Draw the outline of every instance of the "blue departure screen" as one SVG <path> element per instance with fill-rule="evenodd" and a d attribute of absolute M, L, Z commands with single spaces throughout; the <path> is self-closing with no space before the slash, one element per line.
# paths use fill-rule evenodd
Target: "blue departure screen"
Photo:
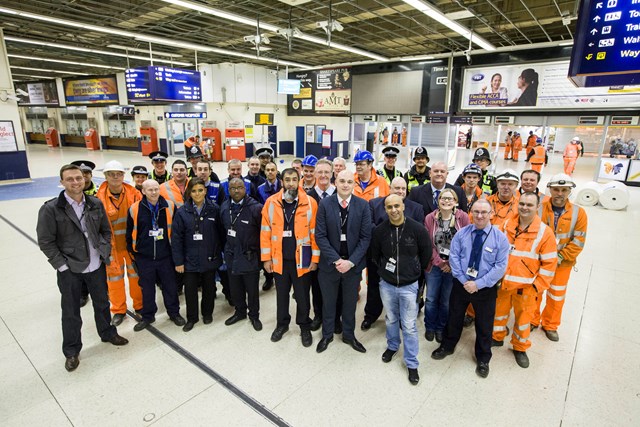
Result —
<path fill-rule="evenodd" d="M 640 0 L 583 0 L 578 20 L 576 40 L 574 45 L 569 73 L 570 77 L 579 76 L 590 76 L 608 74 L 631 74 L 640 72 Z M 615 79 L 620 84 L 624 84 L 626 78 Z M 633 80 L 627 80 L 628 84 Z"/>
<path fill-rule="evenodd" d="M 152 96 L 155 100 L 186 102 L 197 102 L 201 101 L 201 77 L 199 71 L 179 69 L 157 66 L 149 66 L 150 83 Z"/>
<path fill-rule="evenodd" d="M 151 93 L 149 85 L 149 71 L 147 67 L 143 68 L 135 69 L 127 69 L 125 72 L 125 76 L 128 99 L 133 102 L 140 101 L 146 101 L 151 100 Z"/>

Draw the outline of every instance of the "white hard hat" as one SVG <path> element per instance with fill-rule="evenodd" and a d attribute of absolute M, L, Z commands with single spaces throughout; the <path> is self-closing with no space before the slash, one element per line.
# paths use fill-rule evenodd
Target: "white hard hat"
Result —
<path fill-rule="evenodd" d="M 510 180 L 512 181 L 519 182 L 519 178 L 516 171 L 512 169 L 506 169 L 498 175 L 496 177 L 496 181 L 503 180 Z"/>
<path fill-rule="evenodd" d="M 580 138 L 577 136 L 576 136 L 571 140 L 574 141 L 580 141 Z"/>
<path fill-rule="evenodd" d="M 547 187 L 568 187 L 575 188 L 576 185 L 572 178 L 568 175 L 563 173 L 559 173 L 551 177 L 550 181 L 548 182 Z"/>
<path fill-rule="evenodd" d="M 126 172 L 125 171 L 124 167 L 119 161 L 115 160 L 110 160 L 112 161 L 107 162 L 104 167 L 103 172 L 114 171 Z"/>

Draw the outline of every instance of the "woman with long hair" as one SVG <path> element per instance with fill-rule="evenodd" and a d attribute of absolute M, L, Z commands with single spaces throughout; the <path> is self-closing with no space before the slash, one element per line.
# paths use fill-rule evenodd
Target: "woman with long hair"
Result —
<path fill-rule="evenodd" d="M 518 106 L 535 106 L 537 103 L 538 94 L 539 74 L 534 70 L 529 68 L 522 71 L 520 76 L 518 77 L 517 86 L 522 91 L 520 96 L 511 102 L 509 105 Z"/>

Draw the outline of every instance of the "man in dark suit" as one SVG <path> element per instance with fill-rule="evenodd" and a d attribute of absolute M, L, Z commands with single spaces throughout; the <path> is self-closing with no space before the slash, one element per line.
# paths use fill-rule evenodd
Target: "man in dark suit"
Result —
<path fill-rule="evenodd" d="M 370 254 L 367 258 L 367 300 L 364 310 L 365 314 L 364 319 L 361 325 L 361 330 L 368 330 L 379 317 L 382 313 L 383 305 L 379 289 L 379 277 L 377 271 L 378 267 L 374 262 Z M 406 200 L 407 190 L 407 184 L 402 176 L 393 178 L 390 187 L 390 194 L 395 194 L 400 196 L 403 200 L 404 212 L 404 216 L 413 219 L 419 223 L 424 225 L 425 216 L 423 212 L 423 207 L 418 203 L 410 200 Z M 369 201 L 372 215 L 372 229 L 376 227 L 388 219 L 388 215 L 385 209 L 385 201 L 386 197 L 379 197 Z"/>
<path fill-rule="evenodd" d="M 436 162 L 431 168 L 430 175 L 431 179 L 430 183 L 416 187 L 409 193 L 409 200 L 419 203 L 423 206 L 425 217 L 438 208 L 437 204 L 437 200 L 441 191 L 445 188 L 452 188 L 458 196 L 458 208 L 465 212 L 469 211 L 465 203 L 466 197 L 461 187 L 450 184 L 446 182 L 448 174 L 447 165 L 443 162 Z"/>
<path fill-rule="evenodd" d="M 318 353 L 325 351 L 333 338 L 337 295 L 341 285 L 343 300 L 342 316 L 343 322 L 343 341 L 359 352 L 366 352 L 365 348 L 355 337 L 355 315 L 358 293 L 358 286 L 361 280 L 362 271 L 366 265 L 366 255 L 370 242 L 372 229 L 370 209 L 367 202 L 353 195 L 355 181 L 352 173 L 347 170 L 340 172 L 336 180 L 337 193 L 323 200 L 319 206 L 316 223 L 316 241 L 321 252 L 319 267 L 319 281 L 323 299 L 323 337 L 316 349 Z"/>

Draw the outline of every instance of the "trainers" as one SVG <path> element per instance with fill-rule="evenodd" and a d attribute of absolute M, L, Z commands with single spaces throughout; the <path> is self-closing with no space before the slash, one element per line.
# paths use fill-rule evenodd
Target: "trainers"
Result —
<path fill-rule="evenodd" d="M 386 349 L 384 353 L 383 353 L 381 358 L 384 363 L 388 363 L 392 360 L 393 356 L 397 353 L 397 350 Z"/>
<path fill-rule="evenodd" d="M 547 338 L 552 341 L 555 342 L 559 341 L 559 336 L 557 331 L 553 330 L 547 330 L 543 328 L 543 332 L 544 331 Z"/>
<path fill-rule="evenodd" d="M 463 322 L 463 327 L 466 328 L 470 327 L 474 322 L 475 318 L 465 314 L 465 316 Z"/>
<path fill-rule="evenodd" d="M 529 366 L 529 359 L 525 351 L 518 351 L 514 350 L 514 355 L 517 363 L 520 367 L 524 368 L 528 368 Z"/>
<path fill-rule="evenodd" d="M 408 378 L 411 384 L 413 385 L 417 385 L 419 382 L 419 377 L 418 370 L 414 368 L 408 368 Z"/>

